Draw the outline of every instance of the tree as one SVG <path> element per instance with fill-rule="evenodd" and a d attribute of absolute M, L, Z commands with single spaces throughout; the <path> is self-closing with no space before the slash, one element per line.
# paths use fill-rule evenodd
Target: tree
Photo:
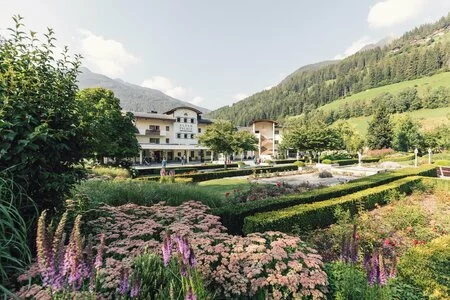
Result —
<path fill-rule="evenodd" d="M 421 145 L 423 140 L 422 136 L 419 131 L 420 125 L 418 122 L 412 120 L 410 116 L 408 115 L 398 119 L 395 125 L 393 140 L 392 145 L 395 150 L 399 151 L 408 152 Z"/>
<path fill-rule="evenodd" d="M 284 149 L 294 149 L 298 151 L 306 151 L 314 153 L 326 150 L 334 150 L 343 149 L 344 146 L 342 138 L 338 130 L 329 126 L 326 126 L 323 122 L 311 120 L 306 115 L 303 119 L 299 119 L 296 123 L 289 126 L 287 132 L 284 134 L 281 147 Z"/>
<path fill-rule="evenodd" d="M 233 135 L 233 143 L 232 147 L 234 152 L 237 153 L 241 153 L 246 151 L 250 151 L 257 150 L 257 146 L 258 140 L 254 135 L 254 134 L 248 131 L 236 131 Z"/>
<path fill-rule="evenodd" d="M 364 140 L 362 136 L 357 132 L 355 128 L 345 121 L 340 121 L 333 125 L 339 132 L 341 136 L 345 149 L 350 153 L 354 154 L 361 150 L 364 146 Z"/>
<path fill-rule="evenodd" d="M 372 120 L 369 122 L 369 126 L 367 136 L 367 143 L 370 149 L 375 149 L 390 148 L 392 143 L 393 133 L 392 125 L 390 119 L 390 115 L 386 110 L 385 106 L 381 106 L 375 113 Z"/>
<path fill-rule="evenodd" d="M 114 96 L 113 92 L 109 90 L 101 88 L 89 88 L 81 91 L 77 94 L 77 99 L 80 113 L 81 125 L 86 133 L 85 140 L 85 156 L 95 158 L 102 163 L 104 157 L 119 159 L 136 156 L 138 152 L 139 146 L 135 136 L 136 130 L 134 123 L 134 116 L 130 113 L 123 114 L 121 111 L 120 100 Z"/>
<path fill-rule="evenodd" d="M 198 138 L 200 144 L 205 146 L 217 153 L 223 153 L 225 157 L 224 166 L 226 169 L 226 162 L 230 154 L 233 153 L 233 139 L 236 129 L 230 121 L 218 121 L 210 125 L 202 135 Z"/>
<path fill-rule="evenodd" d="M 24 187 L 29 195 L 37 204 L 40 209 L 54 208 L 62 204 L 63 196 L 82 175 L 73 166 L 82 159 L 82 130 L 79 125 L 75 96 L 78 88 L 76 82 L 80 62 L 79 56 L 69 57 L 66 47 L 60 59 L 56 59 L 53 53 L 55 40 L 53 31 L 49 28 L 43 43 L 38 40 L 35 33 L 26 34 L 23 29 L 22 18 L 18 16 L 13 18 L 16 24 L 15 29 L 11 29 L 11 36 L 4 39 L 0 45 L 0 170 L 8 169 L 13 176 L 15 181 Z"/>

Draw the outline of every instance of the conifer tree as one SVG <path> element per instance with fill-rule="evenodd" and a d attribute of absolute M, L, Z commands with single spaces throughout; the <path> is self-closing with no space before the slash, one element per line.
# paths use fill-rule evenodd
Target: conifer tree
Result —
<path fill-rule="evenodd" d="M 385 106 L 381 106 L 375 113 L 373 119 L 369 123 L 369 127 L 367 135 L 367 141 L 369 148 L 374 149 L 390 148 L 392 143 L 393 133 L 392 125 L 390 119 L 390 115 Z"/>

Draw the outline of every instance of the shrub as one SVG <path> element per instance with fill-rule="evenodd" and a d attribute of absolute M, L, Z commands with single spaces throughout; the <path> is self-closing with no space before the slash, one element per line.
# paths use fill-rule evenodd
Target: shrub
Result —
<path fill-rule="evenodd" d="M 165 201 L 170 205 L 179 205 L 186 201 L 194 199 L 214 208 L 215 207 L 223 206 L 223 199 L 219 199 L 213 191 L 208 191 L 203 188 L 188 184 L 182 183 L 164 184 L 160 184 L 156 182 L 127 180 L 125 181 L 98 181 L 90 180 L 82 182 L 73 188 L 72 195 L 87 195 L 91 200 L 90 207 L 96 206 L 101 203 L 105 203 L 115 206 L 122 205 L 128 203 L 134 203 L 140 205 L 149 205 L 157 203 L 161 201 Z M 175 178 L 175 180 L 191 180 L 188 178 Z"/>
<path fill-rule="evenodd" d="M 238 162 L 237 163 L 238 167 L 242 168 L 243 167 L 247 165 L 244 163 L 245 162 L 240 161 Z"/>
<path fill-rule="evenodd" d="M 178 174 L 182 174 L 191 172 L 196 171 L 203 170 L 220 169 L 224 169 L 223 165 L 213 164 L 204 164 L 206 165 L 201 165 L 193 167 L 189 166 L 179 166 L 175 168 L 166 168 L 167 171 L 173 170 Z M 136 177 L 141 176 L 155 175 L 159 175 L 160 169 L 161 168 L 157 168 L 137 169 L 133 168 L 133 170 L 136 174 Z M 238 166 L 235 162 L 234 164 L 228 164 L 227 167 L 230 168 L 234 168 Z"/>
<path fill-rule="evenodd" d="M 435 167 L 429 166 L 423 166 L 418 168 L 407 168 L 392 172 L 378 174 L 366 177 L 344 184 L 311 191 L 302 194 L 288 195 L 275 198 L 245 203 L 223 208 L 213 209 L 213 214 L 220 216 L 223 224 L 227 227 L 230 232 L 235 233 L 242 233 L 242 229 L 245 217 L 258 213 L 276 210 L 304 203 L 310 203 L 329 199 L 342 196 L 369 188 L 375 187 L 384 184 L 409 176 L 419 175 L 420 176 L 432 176 L 436 177 L 436 172 Z"/>
<path fill-rule="evenodd" d="M 383 149 L 376 149 L 367 151 L 366 155 L 371 157 L 382 158 L 388 155 L 395 153 L 395 150 L 394 150 L 390 148 L 385 148 Z"/>
<path fill-rule="evenodd" d="M 329 159 L 325 159 L 321 161 L 323 162 L 321 163 L 326 164 L 332 164 L 332 161 Z"/>
<path fill-rule="evenodd" d="M 10 278 L 15 274 L 22 272 L 24 268 L 31 260 L 31 253 L 28 247 L 27 232 L 28 227 L 27 223 L 22 216 L 19 210 L 27 205 L 33 207 L 32 201 L 27 198 L 24 190 L 5 174 L 1 171 L 0 176 L 0 246 L 0 294 L 9 295 L 6 285 L 11 283 Z"/>
<path fill-rule="evenodd" d="M 433 240 L 429 244 L 419 245 L 409 250 L 400 260 L 398 268 L 399 277 L 412 284 L 419 287 L 424 290 L 426 295 L 433 299 L 446 299 L 450 297 L 450 235 L 446 235 Z"/>
<path fill-rule="evenodd" d="M 359 203 L 362 203 L 363 207 L 367 209 L 373 208 L 377 203 L 382 204 L 386 202 L 387 193 L 391 190 L 396 189 L 402 192 L 411 192 L 414 185 L 421 181 L 420 177 L 415 176 L 404 178 L 385 185 L 365 190 L 341 197 L 309 204 L 303 204 L 280 210 L 257 214 L 253 216 L 246 217 L 244 223 L 244 233 L 258 232 L 276 229 L 285 232 L 290 232 L 296 225 L 302 230 L 313 228 L 318 228 L 327 226 L 335 222 L 334 210 L 338 207 L 349 210 L 353 214 L 357 212 Z"/>
<path fill-rule="evenodd" d="M 339 165 L 339 166 L 350 165 L 359 163 L 359 160 L 357 159 L 347 159 L 343 160 L 336 160 L 332 162 L 335 163 Z M 362 158 L 361 162 L 364 163 L 371 163 L 378 162 L 379 160 L 379 158 L 373 158 L 365 157 L 367 158 Z"/>
<path fill-rule="evenodd" d="M 332 173 L 326 170 L 323 170 L 319 172 L 318 177 L 321 178 L 329 178 L 333 177 Z"/>
<path fill-rule="evenodd" d="M 276 159 L 275 161 L 274 159 L 274 164 L 289 164 L 294 163 L 298 160 L 296 159 Z"/>
<path fill-rule="evenodd" d="M 264 162 L 265 163 L 269 165 L 273 165 L 273 161 L 269 159 L 265 159 Z"/>
<path fill-rule="evenodd" d="M 407 154 L 409 155 L 395 156 L 389 157 L 391 156 L 389 156 L 382 159 L 379 161 L 382 162 L 386 161 L 399 162 L 410 161 L 415 159 L 415 154 Z"/>
<path fill-rule="evenodd" d="M 188 239 L 196 260 L 196 269 L 203 277 L 205 285 L 215 293 L 214 297 L 218 299 L 258 298 L 263 299 L 267 298 L 290 299 L 301 297 L 323 298 L 326 291 L 327 281 L 321 258 L 317 253 L 298 238 L 277 232 L 269 232 L 262 234 L 252 234 L 245 237 L 228 235 L 217 217 L 207 214 L 208 207 L 192 200 L 177 207 L 168 206 L 161 203 L 148 207 L 129 204 L 118 207 L 113 207 L 106 205 L 94 210 L 90 210 L 84 217 L 87 230 L 95 234 L 104 232 L 107 248 L 102 280 L 102 295 L 107 298 L 112 298 L 123 278 L 123 271 L 130 268 L 135 258 L 146 252 L 165 253 L 166 246 L 162 247 L 168 232 Z M 150 285 L 154 269 L 144 268 Z M 144 263 L 151 263 L 144 257 Z"/>
<path fill-rule="evenodd" d="M 295 161 L 293 164 L 298 167 L 301 168 L 299 167 L 304 167 L 305 165 L 306 164 L 302 161 Z"/>
<path fill-rule="evenodd" d="M 105 167 L 92 167 L 91 172 L 97 175 L 101 176 L 105 175 L 109 176 L 113 178 L 117 177 L 128 178 L 130 177 L 130 173 L 129 170 L 123 168 Z"/>
<path fill-rule="evenodd" d="M 438 160 L 434 162 L 435 165 L 440 166 L 450 166 L 450 160 Z"/>

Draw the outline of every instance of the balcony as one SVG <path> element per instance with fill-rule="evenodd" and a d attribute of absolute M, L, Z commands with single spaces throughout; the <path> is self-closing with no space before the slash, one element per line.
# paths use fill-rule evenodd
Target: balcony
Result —
<path fill-rule="evenodd" d="M 161 131 L 159 130 L 150 129 L 146 129 L 145 131 L 145 135 L 149 135 L 149 136 L 151 135 L 155 136 L 159 136 L 161 135 Z"/>

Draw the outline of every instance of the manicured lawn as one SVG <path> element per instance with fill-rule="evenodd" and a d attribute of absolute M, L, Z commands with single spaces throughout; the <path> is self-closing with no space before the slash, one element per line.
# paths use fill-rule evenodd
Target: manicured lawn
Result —
<path fill-rule="evenodd" d="M 222 199 L 226 199 L 226 192 L 233 192 L 233 190 L 242 190 L 240 191 L 246 190 L 250 188 L 250 182 L 246 179 L 236 179 L 232 178 L 228 179 L 227 178 L 223 179 L 218 179 L 206 181 L 198 183 L 198 189 L 206 191 L 209 193 L 213 193 L 217 197 Z"/>

